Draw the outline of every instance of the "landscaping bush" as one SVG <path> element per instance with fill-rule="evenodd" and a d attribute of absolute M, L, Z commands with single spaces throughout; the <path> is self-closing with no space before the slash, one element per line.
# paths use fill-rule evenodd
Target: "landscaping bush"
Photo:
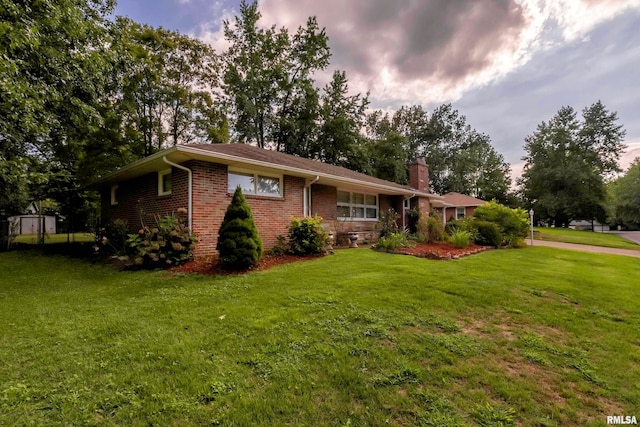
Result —
<path fill-rule="evenodd" d="M 492 246 L 498 248 L 502 245 L 503 239 L 502 234 L 498 225 L 492 222 L 481 220 L 477 220 L 474 222 L 477 233 L 474 241 L 478 244 L 486 246 Z"/>
<path fill-rule="evenodd" d="M 502 244 L 505 244 L 511 247 L 519 247 L 527 234 L 529 226 L 528 216 L 527 212 L 520 208 L 515 209 L 511 209 L 494 201 L 483 204 L 475 209 L 473 217 L 478 220 L 492 222 L 497 224 L 503 236 Z"/>
<path fill-rule="evenodd" d="M 394 252 L 397 248 L 401 247 L 405 247 L 409 246 L 408 236 L 406 231 L 401 232 L 392 233 L 381 238 L 378 241 L 373 248 L 373 249 L 384 252 Z"/>
<path fill-rule="evenodd" d="M 291 253 L 298 255 L 318 254 L 326 252 L 330 244 L 330 240 L 328 234 L 321 224 L 322 218 L 318 216 L 302 218 L 292 218 L 288 236 L 289 240 L 289 248 Z"/>
<path fill-rule="evenodd" d="M 440 241 L 444 240 L 445 232 L 440 215 L 434 211 L 428 216 L 421 215 L 417 225 L 417 231 L 416 236 L 418 241 L 428 243 Z"/>
<path fill-rule="evenodd" d="M 156 224 L 152 226 L 143 226 L 137 234 L 130 234 L 125 244 L 128 255 L 134 265 L 147 268 L 162 268 L 177 265 L 191 259 L 193 250 L 195 246 L 195 237 L 191 232 L 186 223 L 186 209 L 179 209 L 177 213 L 160 218 L 156 216 Z"/>
<path fill-rule="evenodd" d="M 109 222 L 106 227 L 104 235 L 105 239 L 103 239 L 102 243 L 109 246 L 111 251 L 121 254 L 126 253 L 126 244 L 129 237 L 129 230 L 128 221 L 125 219 L 116 219 Z"/>
<path fill-rule="evenodd" d="M 475 219 L 471 217 L 467 217 L 457 220 L 453 219 L 453 220 L 448 221 L 445 227 L 445 235 L 451 236 L 458 231 L 465 231 L 469 233 L 472 240 L 474 240 L 477 233 L 477 231 L 475 223 Z"/>
<path fill-rule="evenodd" d="M 240 270 L 252 268 L 259 259 L 262 253 L 262 245 L 252 214 L 250 207 L 247 203 L 239 185 L 234 194 L 233 198 L 226 211 L 224 218 L 219 230 L 218 237 L 217 248 L 220 258 L 220 264 L 223 268 L 231 270 Z"/>
<path fill-rule="evenodd" d="M 469 246 L 471 239 L 471 233 L 467 231 L 463 230 L 456 230 L 450 237 L 450 241 L 453 246 L 457 248 L 464 248 Z"/>
<path fill-rule="evenodd" d="M 422 215 L 418 209 L 411 209 L 406 212 L 407 220 L 407 228 L 411 234 L 418 234 L 418 224 Z"/>
<path fill-rule="evenodd" d="M 380 227 L 380 237 L 384 237 L 399 232 L 399 228 L 397 224 L 397 220 L 399 219 L 399 215 L 391 208 L 386 211 L 382 212 L 381 211 L 379 223 Z"/>

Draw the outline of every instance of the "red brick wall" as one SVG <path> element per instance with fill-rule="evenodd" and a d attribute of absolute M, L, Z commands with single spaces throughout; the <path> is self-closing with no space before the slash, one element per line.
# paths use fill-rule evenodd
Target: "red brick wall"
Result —
<path fill-rule="evenodd" d="M 233 194 L 227 191 L 227 166 L 205 162 L 193 161 L 185 165 L 193 170 L 194 180 L 193 213 L 194 232 L 198 235 L 198 241 L 197 256 L 206 256 L 215 254 L 219 227 L 223 220 L 227 207 L 231 201 Z M 286 236 L 292 216 L 302 217 L 303 213 L 303 195 L 304 179 L 284 175 L 284 198 L 276 198 L 260 196 L 245 195 L 253 214 L 264 249 L 268 249 L 274 246 L 278 235 Z"/>
<path fill-rule="evenodd" d="M 312 215 L 317 215 L 323 218 L 324 221 L 336 221 L 337 195 L 337 187 L 318 184 L 313 184 L 311 187 L 311 207 Z"/>
<path fill-rule="evenodd" d="M 188 173 L 173 167 L 172 174 L 172 194 L 167 196 L 158 196 L 157 185 L 157 173 L 150 174 L 119 184 L 118 197 L 119 202 L 117 206 L 110 206 L 110 187 L 101 189 L 103 223 L 119 218 L 127 220 L 133 233 L 141 227 L 140 212 L 146 224 L 152 224 L 155 220 L 154 214 L 167 215 L 182 207 L 188 208 Z M 218 164 L 198 161 L 191 161 L 184 164 L 193 172 L 193 230 L 198 238 L 196 256 L 215 255 L 219 228 L 232 197 L 227 191 L 227 166 Z M 256 224 L 265 249 L 274 247 L 278 235 L 286 235 L 292 216 L 302 217 L 303 213 L 303 188 L 305 183 L 303 178 L 284 176 L 284 198 L 276 198 L 246 195 L 247 201 L 251 207 Z"/>
<path fill-rule="evenodd" d="M 131 232 L 136 232 L 143 224 L 150 225 L 155 224 L 155 215 L 165 216 L 175 212 L 178 208 L 188 208 L 188 174 L 184 171 L 172 167 L 172 194 L 164 196 L 158 196 L 158 173 L 151 173 L 119 184 L 117 192 L 118 205 L 111 206 L 111 187 L 101 188 L 102 222 L 105 226 L 110 220 L 123 219 L 127 220 Z"/>

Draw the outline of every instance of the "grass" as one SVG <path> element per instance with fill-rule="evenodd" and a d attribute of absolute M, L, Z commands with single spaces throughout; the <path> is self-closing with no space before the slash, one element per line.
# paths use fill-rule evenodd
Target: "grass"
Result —
<path fill-rule="evenodd" d="M 357 249 L 338 251 L 335 255 L 240 276 L 209 277 L 158 272 L 116 272 L 108 267 L 56 256 L 45 257 L 35 252 L 0 253 L 0 425 L 339 425 L 469 425 L 603 426 L 607 415 L 638 415 L 640 396 L 640 311 L 640 270 L 635 259 L 538 247 L 516 250 L 495 250 L 454 261 L 442 262 Z"/>
<path fill-rule="evenodd" d="M 584 230 L 576 230 L 564 228 L 533 227 L 536 232 L 535 239 L 541 240 L 580 244 L 608 247 L 615 248 L 640 250 L 640 246 L 618 235 L 605 233 L 595 232 Z"/>
<path fill-rule="evenodd" d="M 72 233 L 69 235 L 65 233 L 60 234 L 45 234 L 45 244 L 52 244 L 72 242 L 78 243 L 82 242 L 86 243 L 95 241 L 95 235 L 92 233 Z M 30 244 L 37 244 L 37 235 L 18 235 L 15 239 L 15 243 Z"/>

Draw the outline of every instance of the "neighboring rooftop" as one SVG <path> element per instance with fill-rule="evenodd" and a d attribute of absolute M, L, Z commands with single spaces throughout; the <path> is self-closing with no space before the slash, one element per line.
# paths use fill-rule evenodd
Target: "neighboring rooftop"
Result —
<path fill-rule="evenodd" d="M 470 196 L 455 192 L 451 192 L 443 195 L 444 201 L 448 206 L 460 207 L 467 206 L 479 206 L 487 202 L 486 201 Z"/>

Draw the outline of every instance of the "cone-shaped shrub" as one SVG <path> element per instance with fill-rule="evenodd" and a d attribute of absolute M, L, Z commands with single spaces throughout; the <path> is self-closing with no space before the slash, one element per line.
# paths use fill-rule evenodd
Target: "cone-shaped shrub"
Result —
<path fill-rule="evenodd" d="M 224 219 L 220 227 L 218 235 L 217 250 L 219 251 L 220 261 L 223 268 L 233 270 L 241 270 L 251 268 L 260 258 L 262 251 L 262 246 L 252 214 L 250 207 L 247 203 L 240 187 L 237 187 L 232 200 L 226 211 Z"/>

